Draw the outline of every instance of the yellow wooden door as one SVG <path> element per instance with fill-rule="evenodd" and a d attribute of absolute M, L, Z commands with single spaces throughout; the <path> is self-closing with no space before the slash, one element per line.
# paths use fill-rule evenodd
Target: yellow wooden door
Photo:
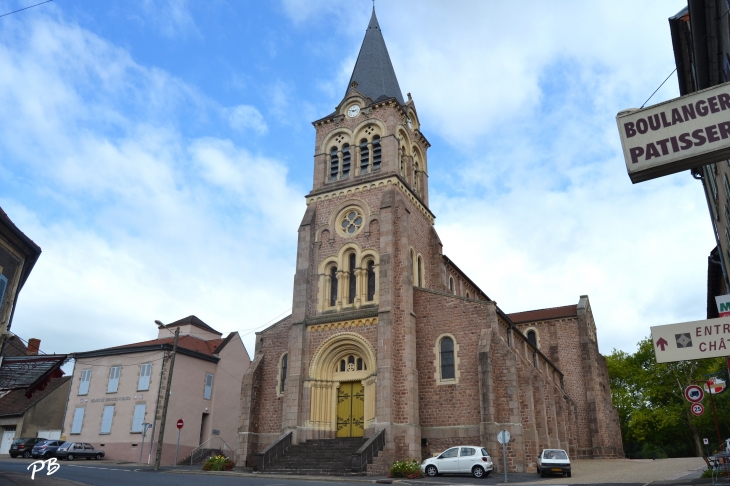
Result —
<path fill-rule="evenodd" d="M 336 437 L 360 437 L 364 436 L 364 386 L 359 382 L 346 382 L 341 384 L 338 390 L 337 423 Z"/>

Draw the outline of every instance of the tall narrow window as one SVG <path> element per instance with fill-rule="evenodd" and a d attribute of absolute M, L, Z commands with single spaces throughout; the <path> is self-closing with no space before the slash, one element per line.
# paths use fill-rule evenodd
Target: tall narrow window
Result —
<path fill-rule="evenodd" d="M 362 358 L 357 358 L 357 370 L 359 371 L 363 370 L 363 362 Z"/>
<path fill-rule="evenodd" d="M 414 167 L 413 179 L 413 183 L 414 189 L 417 194 L 420 194 L 419 173 L 420 173 L 419 169 L 419 165 L 418 162 L 415 162 Z"/>
<path fill-rule="evenodd" d="M 441 378 L 442 380 L 453 379 L 455 378 L 454 360 L 454 344 L 452 339 L 448 337 L 444 337 L 440 343 L 440 358 Z"/>
<path fill-rule="evenodd" d="M 366 139 L 362 139 L 359 146 L 360 150 L 360 170 L 362 174 L 368 171 L 370 161 L 369 156 L 368 142 Z"/>
<path fill-rule="evenodd" d="M 454 281 L 453 277 L 450 277 L 449 280 L 449 288 L 452 293 L 454 293 Z"/>
<path fill-rule="evenodd" d="M 285 389 L 285 384 L 287 373 L 288 358 L 288 354 L 284 354 L 281 361 L 280 387 L 279 393 L 283 393 Z"/>
<path fill-rule="evenodd" d="M 142 364 L 140 367 L 140 374 L 138 384 L 138 391 L 145 390 L 149 390 L 151 375 L 152 368 L 152 364 Z"/>
<path fill-rule="evenodd" d="M 356 290 L 355 262 L 356 258 L 354 253 L 349 255 L 349 280 L 348 299 L 348 303 L 352 304 L 354 302 Z"/>
<path fill-rule="evenodd" d="M 367 301 L 374 301 L 375 289 L 375 280 L 374 263 L 372 260 L 367 263 Z"/>
<path fill-rule="evenodd" d="M 337 179 L 339 171 L 339 159 L 337 153 L 337 147 L 332 147 L 330 154 L 330 179 Z"/>
<path fill-rule="evenodd" d="M 113 393 L 117 392 L 121 368 L 120 366 L 115 366 L 110 368 L 109 378 L 107 390 L 107 393 Z"/>
<path fill-rule="evenodd" d="M 211 399 L 212 394 L 213 376 L 212 374 L 206 374 L 205 382 L 204 395 L 204 399 Z"/>
<path fill-rule="evenodd" d="M 351 164 L 351 159 L 350 148 L 349 144 L 345 144 L 342 149 L 342 174 L 343 178 L 349 177 L 350 168 Z"/>
<path fill-rule="evenodd" d="M 109 406 L 105 406 L 103 410 L 101 426 L 100 430 L 100 434 L 111 434 L 113 416 L 115 407 L 113 404 Z"/>
<path fill-rule="evenodd" d="M 146 404 L 136 404 L 134 409 L 133 416 L 133 420 L 131 432 L 143 432 L 143 426 L 146 409 Z"/>
<path fill-rule="evenodd" d="M 533 330 L 529 330 L 527 333 L 527 338 L 530 343 L 535 347 L 537 347 L 537 339 L 536 332 Z"/>
<path fill-rule="evenodd" d="M 87 369 L 82 371 L 81 376 L 78 395 L 84 395 L 88 394 L 90 382 L 92 371 L 91 369 Z"/>
<path fill-rule="evenodd" d="M 340 364 L 340 372 L 345 372 L 346 370 L 346 361 L 343 359 L 341 359 Z"/>
<path fill-rule="evenodd" d="M 332 307 L 336 306 L 337 298 L 338 281 L 337 276 L 337 267 L 331 267 L 330 272 L 330 306 Z"/>
<path fill-rule="evenodd" d="M 418 287 L 422 287 L 423 285 L 422 264 L 422 260 L 420 256 L 419 256 L 417 260 L 417 272 Z"/>
<path fill-rule="evenodd" d="M 381 163 L 381 152 L 380 137 L 376 135 L 373 139 L 372 143 L 373 151 L 373 171 L 380 169 Z"/>
<path fill-rule="evenodd" d="M 0 307 L 2 307 L 2 304 L 4 296 L 8 281 L 7 277 L 6 277 L 1 274 L 0 275 Z"/>
<path fill-rule="evenodd" d="M 82 429 L 83 421 L 84 417 L 85 407 L 75 408 L 74 414 L 71 431 L 71 434 L 80 434 Z"/>

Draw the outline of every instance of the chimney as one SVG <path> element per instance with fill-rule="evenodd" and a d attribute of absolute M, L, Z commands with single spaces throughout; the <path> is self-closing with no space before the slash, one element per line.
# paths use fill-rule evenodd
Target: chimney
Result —
<path fill-rule="evenodd" d="M 39 350 L 40 344 L 40 339 L 34 338 L 30 338 L 28 342 L 27 351 L 27 355 L 37 355 Z"/>

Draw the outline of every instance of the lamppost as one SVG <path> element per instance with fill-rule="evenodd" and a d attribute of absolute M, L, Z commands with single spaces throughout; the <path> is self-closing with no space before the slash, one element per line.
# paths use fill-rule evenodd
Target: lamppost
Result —
<path fill-rule="evenodd" d="M 173 346 L 173 348 L 170 359 L 170 367 L 167 384 L 161 420 L 159 436 L 154 470 L 159 470 L 161 458 L 164 436 L 165 426 L 171 388 L 174 366 L 175 358 L 178 342 L 180 328 L 178 326 L 175 331 L 175 336 Z M 160 326 L 165 326 L 158 319 L 154 322 Z"/>

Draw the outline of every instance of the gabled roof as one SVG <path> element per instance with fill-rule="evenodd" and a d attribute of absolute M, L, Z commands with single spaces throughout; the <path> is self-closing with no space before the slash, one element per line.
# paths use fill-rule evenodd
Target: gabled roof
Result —
<path fill-rule="evenodd" d="M 0 398 L 0 416 L 22 415 L 29 409 L 71 379 L 71 376 L 51 379 L 47 385 L 43 390 L 35 392 L 31 398 L 26 398 L 25 390 L 15 390 L 11 391 L 6 395 Z"/>
<path fill-rule="evenodd" d="M 565 306 L 550 308 L 527 311 L 509 314 L 507 314 L 511 321 L 516 324 L 568 317 L 577 317 L 577 305 L 568 305 Z"/>
<path fill-rule="evenodd" d="M 194 315 L 191 315 L 184 318 L 169 324 L 164 325 L 165 328 L 177 327 L 185 325 L 192 325 L 206 331 L 214 333 L 222 336 L 222 333 L 214 329 L 198 318 Z"/>
<path fill-rule="evenodd" d="M 209 356 L 213 356 L 218 348 L 222 345 L 225 339 L 204 340 L 190 335 L 184 335 L 178 337 L 178 349 L 182 348 Z M 109 348 L 107 350 L 123 349 L 140 347 L 144 347 L 164 345 L 173 345 L 174 341 L 174 337 L 170 337 L 135 343 Z"/>
<path fill-rule="evenodd" d="M 374 102 L 390 98 L 395 98 L 403 105 L 404 101 L 388 52 L 374 9 L 347 89 L 352 85 L 353 81 L 357 82 L 356 90 L 368 97 Z"/>

